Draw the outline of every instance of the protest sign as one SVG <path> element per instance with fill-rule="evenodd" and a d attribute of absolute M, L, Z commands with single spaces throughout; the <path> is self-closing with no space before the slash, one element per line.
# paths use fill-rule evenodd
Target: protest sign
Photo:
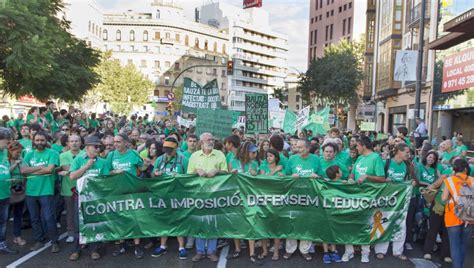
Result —
<path fill-rule="evenodd" d="M 211 132 L 215 137 L 220 138 L 224 138 L 228 136 L 232 131 L 233 111 L 218 109 L 213 110 L 211 109 L 197 109 L 196 130 L 196 134 L 200 135 L 205 132 Z"/>
<path fill-rule="evenodd" d="M 360 130 L 363 131 L 375 131 L 375 122 L 361 122 L 360 126 Z"/>
<path fill-rule="evenodd" d="M 310 110 L 310 106 L 307 106 L 299 111 L 297 114 L 296 125 L 296 129 L 299 130 L 300 130 L 302 126 L 306 125 L 308 122 Z"/>
<path fill-rule="evenodd" d="M 287 110 L 286 110 L 284 118 L 283 126 L 283 130 L 284 132 L 294 134 L 296 130 L 296 121 L 297 117 L 294 113 Z"/>
<path fill-rule="evenodd" d="M 184 126 L 184 127 L 188 128 L 192 126 L 195 126 L 195 121 L 190 120 L 182 118 L 181 116 L 177 116 L 177 122 L 180 126 Z"/>
<path fill-rule="evenodd" d="M 330 127 L 329 124 L 329 113 L 330 109 L 329 107 L 325 107 L 325 108 L 315 113 L 311 114 L 307 124 L 302 127 L 302 129 L 307 129 L 312 131 L 313 135 L 318 135 L 316 134 L 322 135 L 326 134 Z"/>
<path fill-rule="evenodd" d="M 280 129 L 283 128 L 283 125 L 285 117 L 285 111 L 275 111 L 269 113 L 269 126 L 271 127 Z"/>
<path fill-rule="evenodd" d="M 297 180 L 289 177 L 258 176 L 254 177 L 236 174 L 220 175 L 212 179 L 199 177 L 195 175 L 180 175 L 145 179 L 141 179 L 127 173 L 108 177 L 93 177 L 78 182 L 80 205 L 79 219 L 80 225 L 80 243 L 87 243 L 135 238 L 147 238 L 175 236 L 190 236 L 200 238 L 235 238 L 244 239 L 289 238 L 336 244 L 358 244 L 366 245 L 388 241 L 400 234 L 400 222 L 404 223 L 410 201 L 412 185 L 402 183 L 367 183 L 350 185 L 337 181 L 318 180 L 302 177 Z"/>
<path fill-rule="evenodd" d="M 268 98 L 266 94 L 251 94 L 247 93 L 245 96 L 245 102 L 246 124 L 246 133 L 250 134 L 267 133 L 268 131 Z"/>
<path fill-rule="evenodd" d="M 198 84 L 192 80 L 188 78 L 184 78 L 184 83 L 182 101 L 182 112 L 194 113 L 196 114 L 198 109 L 217 109 L 221 107 L 221 101 L 219 93 L 218 84 L 216 79 L 212 80 L 202 87 Z"/>

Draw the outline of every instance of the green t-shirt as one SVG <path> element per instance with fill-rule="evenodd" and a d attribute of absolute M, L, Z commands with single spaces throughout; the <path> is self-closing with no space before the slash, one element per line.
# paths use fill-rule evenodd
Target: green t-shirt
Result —
<path fill-rule="evenodd" d="M 188 151 L 189 150 L 186 150 L 182 152 L 183 155 L 188 161 L 189 159 L 193 153 Z"/>
<path fill-rule="evenodd" d="M 235 154 L 231 151 L 229 153 L 228 151 L 225 157 L 226 157 L 226 161 L 228 165 L 235 157 Z"/>
<path fill-rule="evenodd" d="M 48 124 L 51 125 L 53 123 L 54 119 L 53 113 L 51 111 L 47 111 L 46 115 L 45 113 L 45 117 L 46 119 Z"/>
<path fill-rule="evenodd" d="M 22 145 L 23 149 L 22 150 L 22 154 L 25 155 L 30 152 L 32 151 L 32 140 L 28 138 L 24 138 L 17 141 Z"/>
<path fill-rule="evenodd" d="M 280 164 L 283 168 L 283 172 L 285 171 L 289 160 L 282 152 L 279 153 L 280 159 L 280 160 L 278 164 L 279 166 Z M 261 162 L 260 167 L 261 169 L 269 165 L 268 164 L 268 163 L 266 159 L 265 159 Z"/>
<path fill-rule="evenodd" d="M 35 119 L 33 118 L 35 118 L 33 114 L 28 114 L 26 118 L 26 123 L 31 124 L 32 122 L 31 121 Z"/>
<path fill-rule="evenodd" d="M 163 131 L 166 136 L 167 136 L 171 133 L 173 132 L 177 132 L 178 131 L 174 128 L 169 129 L 171 128 L 165 128 L 164 131 Z"/>
<path fill-rule="evenodd" d="M 416 170 L 417 176 L 420 182 L 431 184 L 435 182 L 436 180 L 436 170 L 432 167 L 427 168 L 427 167 L 420 163 L 419 163 Z M 420 195 L 420 188 L 422 187 L 416 187 L 415 186 L 414 191 L 416 195 Z"/>
<path fill-rule="evenodd" d="M 107 157 L 107 160 L 110 170 L 122 170 L 136 176 L 138 175 L 137 168 L 143 167 L 144 163 L 143 160 L 135 150 L 128 149 L 125 153 L 121 153 L 116 150 L 109 153 Z"/>
<path fill-rule="evenodd" d="M 60 154 L 61 154 L 64 148 L 62 145 L 54 143 L 51 147 L 51 149 L 55 150 L 56 151 Z"/>
<path fill-rule="evenodd" d="M 54 194 L 54 184 L 56 176 L 53 172 L 52 174 L 40 175 L 32 175 L 30 174 L 27 176 L 26 193 L 27 196 L 45 196 Z M 47 148 L 42 151 L 34 150 L 25 155 L 22 164 L 26 166 L 33 167 L 46 167 L 50 165 L 59 166 L 59 154 L 55 151 L 51 149 Z"/>
<path fill-rule="evenodd" d="M 442 160 L 443 162 L 447 161 L 447 162 L 451 161 L 452 158 L 456 156 L 457 156 L 457 154 L 456 150 L 451 150 L 451 152 L 443 152 L 442 156 Z"/>
<path fill-rule="evenodd" d="M 260 171 L 263 171 L 264 174 L 262 175 L 270 175 L 271 171 L 269 165 L 268 167 L 268 162 L 267 165 L 263 166 L 262 164 L 260 167 Z M 282 165 L 277 165 L 277 167 L 279 166 L 281 167 L 281 171 L 279 172 L 283 172 L 285 171 Z M 278 174 L 278 172 L 275 174 L 273 174 L 274 176 Z"/>
<path fill-rule="evenodd" d="M 91 119 L 87 120 L 89 121 L 89 127 L 93 128 L 97 128 L 99 125 L 99 121 L 95 119 Z"/>
<path fill-rule="evenodd" d="M 326 173 L 327 168 L 331 167 L 331 166 L 335 165 L 339 166 L 340 169 L 342 173 L 342 175 L 341 179 L 343 180 L 347 180 L 349 176 L 349 171 L 347 165 L 343 164 L 344 163 L 336 159 L 334 159 L 330 161 L 326 161 L 322 155 L 320 158 L 320 159 L 322 175 L 324 178 L 328 178 L 327 174 Z"/>
<path fill-rule="evenodd" d="M 319 176 L 323 176 L 321 168 L 321 164 L 318 156 L 313 154 L 309 154 L 306 158 L 303 158 L 298 154 L 291 156 L 287 164 L 286 169 L 286 174 L 288 175 L 297 174 L 302 177 L 307 177 L 313 174 L 318 174 Z"/>
<path fill-rule="evenodd" d="M 348 159 L 350 158 L 350 154 L 348 150 L 344 150 L 340 152 L 336 155 L 335 159 L 339 162 L 342 163 L 347 163 Z M 322 153 L 321 156 L 323 155 Z"/>
<path fill-rule="evenodd" d="M 352 171 L 355 180 L 358 180 L 360 176 L 366 175 L 371 176 L 379 176 L 384 177 L 385 175 L 384 167 L 384 163 L 381 157 L 376 152 L 372 152 L 367 155 L 360 155 L 357 160 Z"/>
<path fill-rule="evenodd" d="M 233 158 L 230 163 L 232 170 L 236 169 L 238 173 L 243 174 L 250 175 L 250 170 L 255 170 L 253 171 L 257 172 L 259 171 L 258 162 L 256 161 L 251 161 L 248 163 L 244 165 L 241 164 L 241 161 L 236 158 Z"/>
<path fill-rule="evenodd" d="M 5 149 L 1 151 L 0 152 L 0 200 L 2 200 L 10 197 L 11 189 L 10 191 L 11 185 L 11 176 L 9 168 L 10 168 L 10 163 L 8 157 L 8 151 Z"/>
<path fill-rule="evenodd" d="M 460 156 L 463 152 L 468 150 L 468 147 L 467 146 L 463 144 L 462 146 L 459 146 L 454 149 L 455 153 L 456 151 L 455 155 L 457 156 Z"/>
<path fill-rule="evenodd" d="M 387 178 L 391 180 L 391 182 L 397 183 L 401 183 L 405 181 L 405 177 L 406 177 L 408 170 L 406 163 L 403 161 L 399 163 L 398 163 L 392 159 L 391 158 L 387 171 Z"/>
<path fill-rule="evenodd" d="M 175 157 L 169 158 L 168 159 L 166 154 L 164 154 L 157 158 L 157 159 L 154 164 L 153 173 L 154 174 L 156 170 L 165 171 L 163 172 L 167 175 L 178 174 L 186 174 L 188 166 L 188 159 L 181 154 L 182 153 L 177 153 Z"/>
<path fill-rule="evenodd" d="M 110 172 L 109 167 L 107 161 L 97 156 L 96 160 L 92 166 L 84 173 L 82 177 L 77 180 L 77 181 L 90 177 L 95 177 L 109 175 Z M 85 153 L 80 156 L 76 157 L 72 162 L 70 169 L 70 173 L 78 170 L 82 167 L 87 163 L 89 159 L 86 153 Z"/>
<path fill-rule="evenodd" d="M 79 151 L 77 155 L 73 155 L 71 151 L 72 150 L 69 150 L 59 155 L 60 161 L 60 166 L 71 166 L 72 163 L 75 158 L 79 157 L 84 155 L 86 153 L 83 151 Z M 72 196 L 72 192 L 71 189 L 76 186 L 76 181 L 71 180 L 69 176 L 63 176 L 62 178 L 61 189 L 61 193 L 60 191 L 61 196 Z"/>
<path fill-rule="evenodd" d="M 188 146 L 186 141 L 184 141 L 184 137 L 183 136 L 183 141 L 180 148 L 182 148 L 180 149 L 184 152 L 188 150 Z"/>
<path fill-rule="evenodd" d="M 60 130 L 60 127 L 58 122 L 54 120 L 53 120 L 50 125 L 51 129 L 51 132 L 54 133 Z"/>
<path fill-rule="evenodd" d="M 79 121 L 79 125 L 85 128 L 87 128 L 87 120 L 80 119 L 82 120 Z"/>
<path fill-rule="evenodd" d="M 18 132 L 20 131 L 22 125 L 25 124 L 25 120 L 23 119 L 15 119 L 14 121 L 14 125 Z"/>

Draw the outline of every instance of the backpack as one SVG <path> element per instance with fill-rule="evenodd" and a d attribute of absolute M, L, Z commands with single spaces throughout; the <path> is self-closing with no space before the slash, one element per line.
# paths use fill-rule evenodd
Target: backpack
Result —
<path fill-rule="evenodd" d="M 460 188 L 459 195 L 455 190 L 454 183 L 451 177 L 447 177 L 447 181 L 449 185 L 453 190 L 454 210 L 455 215 L 463 222 L 469 222 L 474 221 L 474 190 L 465 180 Z"/>

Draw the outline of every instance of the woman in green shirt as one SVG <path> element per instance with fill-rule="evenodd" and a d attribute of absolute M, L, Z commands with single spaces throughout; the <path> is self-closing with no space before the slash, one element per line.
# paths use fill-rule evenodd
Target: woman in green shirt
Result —
<path fill-rule="evenodd" d="M 29 124 L 35 123 L 39 123 L 39 108 L 37 107 L 32 107 L 28 112 L 26 119 L 26 123 Z"/>
<path fill-rule="evenodd" d="M 13 242 L 18 245 L 23 246 L 28 242 L 21 237 L 23 213 L 25 203 L 24 199 L 24 195 L 26 184 L 22 175 L 19 168 L 21 163 L 21 155 L 23 147 L 19 142 L 15 141 L 11 141 L 8 145 L 8 158 L 10 162 L 10 170 L 12 181 L 12 188 L 14 191 L 10 200 L 12 202 L 13 198 L 12 198 L 15 194 L 19 200 L 15 203 L 11 203 L 10 205 L 13 211 L 13 230 L 14 238 Z"/>

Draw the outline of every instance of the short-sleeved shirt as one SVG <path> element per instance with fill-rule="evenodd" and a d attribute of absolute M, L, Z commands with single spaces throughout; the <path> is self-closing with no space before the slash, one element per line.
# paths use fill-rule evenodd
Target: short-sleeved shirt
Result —
<path fill-rule="evenodd" d="M 384 163 L 381 157 L 376 152 L 372 152 L 367 155 L 360 155 L 357 160 L 352 171 L 354 175 L 354 179 L 357 180 L 362 176 L 366 175 L 369 176 L 377 176 L 384 177 L 385 175 L 384 167 Z"/>
<path fill-rule="evenodd" d="M 22 151 L 23 155 L 25 155 L 31 151 L 32 151 L 32 140 L 28 138 L 23 138 L 17 141 L 22 145 L 23 148 Z"/>
<path fill-rule="evenodd" d="M 46 196 L 54 194 L 54 184 L 56 176 L 53 172 L 52 174 L 40 175 L 34 175 L 30 174 L 27 176 L 26 193 L 27 196 Z M 55 151 L 51 149 L 47 148 L 42 151 L 34 150 L 26 154 L 23 160 L 22 164 L 31 167 L 46 167 L 50 165 L 59 166 L 59 154 Z"/>
<path fill-rule="evenodd" d="M 443 152 L 442 156 L 442 160 L 443 162 L 448 161 L 449 163 L 453 157 L 457 156 L 457 152 L 455 150 L 451 150 L 451 152 L 446 152 L 448 151 Z"/>
<path fill-rule="evenodd" d="M 187 159 L 189 160 L 191 156 L 191 155 L 194 153 L 187 150 L 186 150 L 182 152 L 183 156 Z"/>
<path fill-rule="evenodd" d="M 93 128 L 97 128 L 99 125 L 99 121 L 95 119 L 91 119 L 87 120 L 89 121 L 89 127 Z"/>
<path fill-rule="evenodd" d="M 0 152 L 0 200 L 5 199 L 10 197 L 11 189 L 10 191 L 11 183 L 10 164 L 8 157 L 8 151 L 5 149 L 1 151 Z"/>
<path fill-rule="evenodd" d="M 195 174 L 197 169 L 201 169 L 208 172 L 214 169 L 219 171 L 228 172 L 227 164 L 225 156 L 222 152 L 217 150 L 213 150 L 209 155 L 203 154 L 205 153 L 201 150 L 192 154 L 189 160 L 187 174 Z"/>
<path fill-rule="evenodd" d="M 406 177 L 408 170 L 406 163 L 402 161 L 398 163 L 392 159 L 388 160 L 390 161 L 387 171 L 387 178 L 389 178 L 392 182 L 397 183 L 405 182 L 404 181 Z"/>
<path fill-rule="evenodd" d="M 54 143 L 53 145 L 52 143 L 51 149 L 55 150 L 56 151 L 60 154 L 61 154 L 64 148 L 62 145 Z"/>
<path fill-rule="evenodd" d="M 283 167 L 283 171 L 285 171 L 287 165 L 289 160 L 282 152 L 279 153 L 280 159 L 278 165 L 281 165 Z M 268 163 L 266 159 L 264 159 L 261 163 L 260 168 L 264 168 L 264 167 L 268 166 Z"/>
<path fill-rule="evenodd" d="M 258 172 L 259 168 L 258 163 L 257 161 L 250 161 L 250 162 L 243 165 L 242 164 L 240 160 L 236 158 L 233 158 L 230 163 L 230 165 L 232 168 L 232 170 L 237 170 L 237 172 L 241 174 L 245 174 L 250 175 L 250 170 L 255 170 L 253 171 Z"/>
<path fill-rule="evenodd" d="M 225 155 L 225 156 L 227 164 L 229 165 L 229 164 L 235 157 L 235 156 L 234 152 L 230 151 Z"/>
<path fill-rule="evenodd" d="M 286 174 L 288 175 L 297 174 L 303 177 L 307 177 L 313 174 L 317 174 L 321 176 L 323 175 L 322 172 L 319 157 L 313 154 L 309 154 L 306 158 L 302 158 L 299 154 L 294 154 L 296 155 L 291 156 L 286 167 Z"/>
<path fill-rule="evenodd" d="M 135 150 L 129 149 L 125 153 L 121 153 L 116 150 L 109 153 L 107 159 L 109 166 L 109 170 L 122 170 L 136 176 L 138 176 L 137 169 L 143 166 L 144 164 L 143 160 Z"/>
<path fill-rule="evenodd" d="M 95 162 L 94 163 L 78 180 L 80 180 L 86 177 L 96 177 L 100 176 L 109 175 L 110 171 L 107 161 L 99 157 L 97 157 Z M 85 153 L 80 156 L 76 157 L 72 162 L 70 169 L 70 173 L 78 170 L 82 167 L 87 164 L 89 158 L 86 153 Z"/>
<path fill-rule="evenodd" d="M 458 146 L 453 150 L 457 153 L 454 154 L 457 156 L 459 156 L 464 152 L 468 150 L 468 147 L 467 146 L 463 144 L 464 145 Z"/>
<path fill-rule="evenodd" d="M 264 166 L 261 165 L 260 167 L 260 171 L 263 171 L 263 175 L 269 175 L 271 174 L 271 170 L 269 166 L 268 165 L 268 164 Z M 281 167 L 281 171 L 279 172 L 285 172 L 285 171 L 282 165 L 277 165 L 277 167 L 279 166 Z M 277 174 L 272 174 L 275 175 Z"/>
<path fill-rule="evenodd" d="M 159 170 L 163 172 L 168 175 L 177 174 L 186 174 L 188 166 L 188 161 L 182 154 L 178 153 L 176 155 L 170 158 L 168 158 L 166 154 L 164 154 L 157 158 L 157 159 L 154 164 L 153 173 L 154 174 L 156 170 Z"/>
<path fill-rule="evenodd" d="M 320 158 L 320 159 L 322 174 L 323 177 L 327 178 L 326 170 L 330 167 L 334 165 L 336 165 L 340 168 L 342 175 L 341 179 L 343 180 L 347 180 L 349 176 L 349 173 L 348 166 L 342 163 L 345 163 L 335 159 L 334 159 L 330 161 L 326 161 L 322 155 Z"/>
<path fill-rule="evenodd" d="M 63 176 L 62 179 L 61 187 L 61 191 L 60 192 L 61 196 L 72 196 L 72 192 L 71 189 L 76 186 L 76 181 L 71 180 L 69 176 Z M 71 166 L 72 163 L 75 158 L 79 157 L 84 155 L 86 153 L 83 151 L 79 151 L 77 155 L 73 155 L 71 151 L 72 150 L 69 150 L 65 152 L 60 154 L 60 166 Z"/>

